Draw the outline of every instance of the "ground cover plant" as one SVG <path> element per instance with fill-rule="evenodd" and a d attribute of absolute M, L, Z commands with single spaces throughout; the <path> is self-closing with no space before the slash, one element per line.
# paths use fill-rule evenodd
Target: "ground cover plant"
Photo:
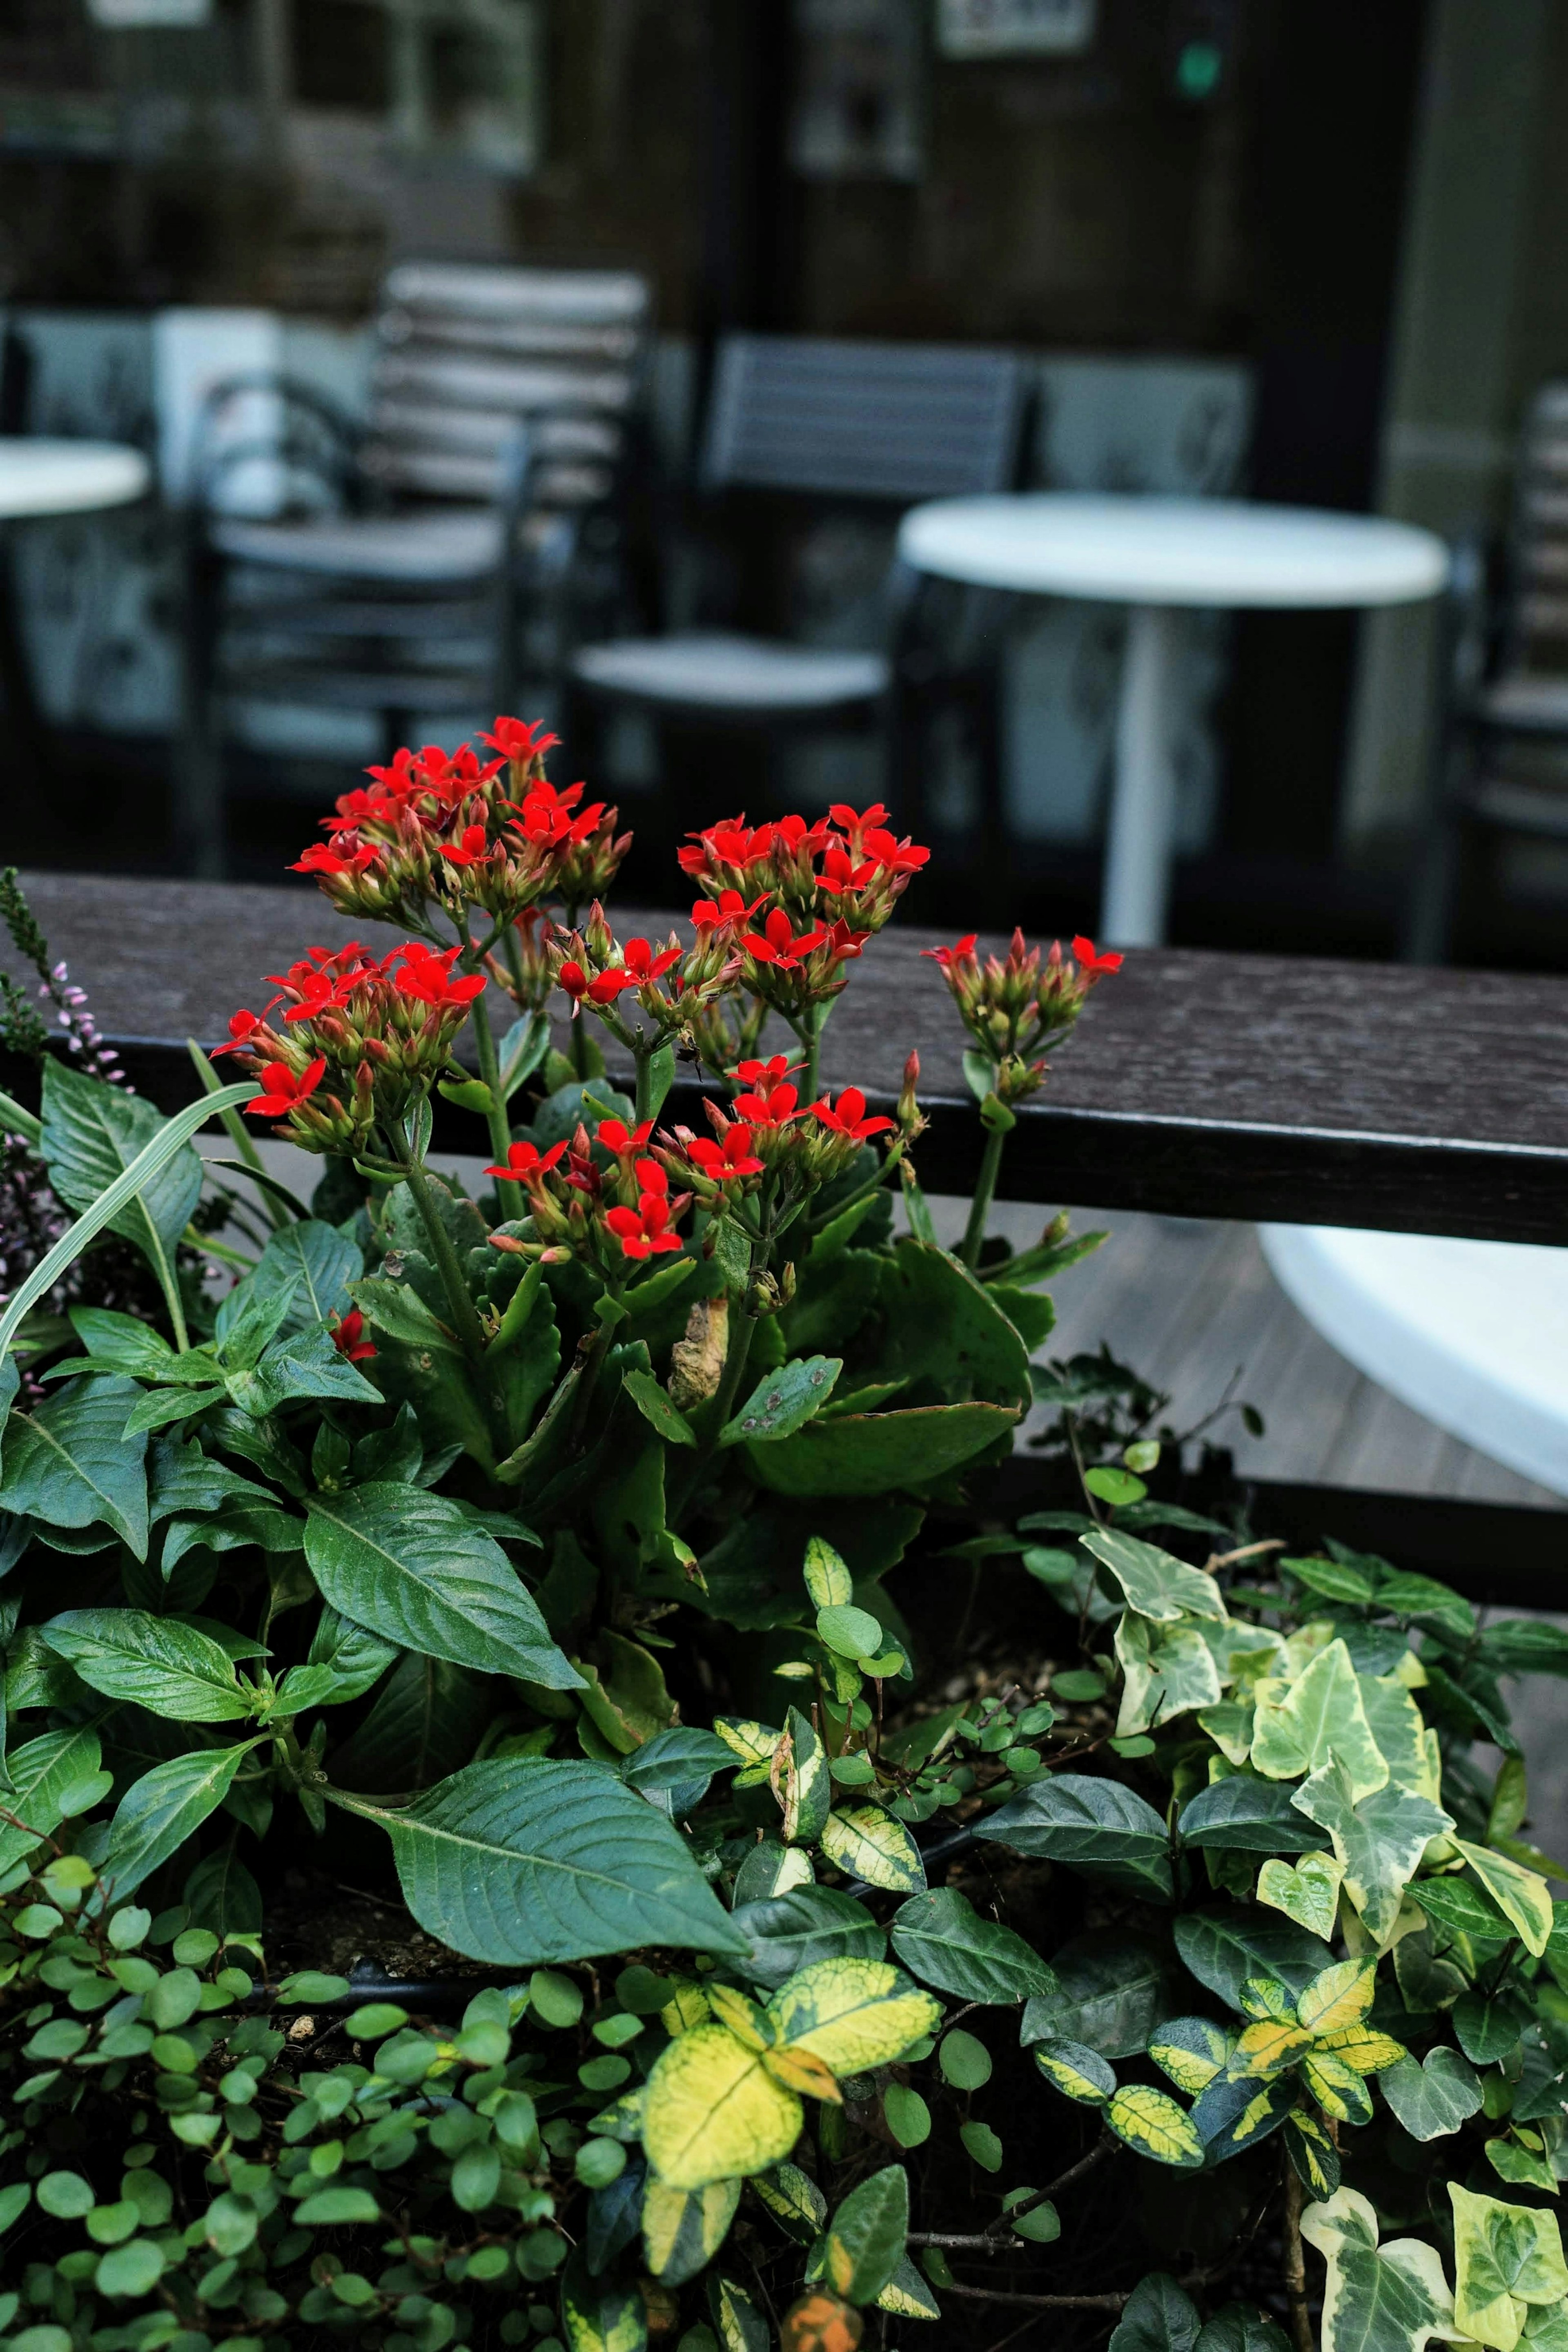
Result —
<path fill-rule="evenodd" d="M 1483 1623 L 1458 1593 L 1339 1546 L 1298 1558 L 1252 1530 L 1135 1377 L 1105 1357 L 1050 1361 L 1050 1284 L 1095 1243 L 1056 1222 L 1016 1253 L 988 1230 L 1010 1127 L 1116 958 L 1094 950 L 941 949 L 986 1149 L 960 1244 L 943 1248 L 919 1184 L 918 1065 L 885 1110 L 817 1080 L 823 1023 L 926 856 L 871 809 L 695 835 L 691 942 L 617 937 L 601 906 L 625 846 L 613 813 L 548 782 L 540 731 L 501 719 L 479 753 L 399 755 L 301 859 L 346 922 L 394 921 L 403 945 L 313 947 L 238 1013 L 189 1110 L 166 1120 L 118 1080 L 10 885 L 3 912 L 79 1048 L 59 1059 L 13 986 L 5 1036 L 40 1065 L 39 1109 L 0 1098 L 16 1220 L 0 1319 L 0 1623 L 5 1741 L 0 1853 L 0 2344 L 13 2352 L 532 2344 L 541 2352 L 852 2352 L 853 2346 L 1046 2341 L 1155 2352 L 1401 2352 L 1439 2341 L 1568 2352 L 1559 2179 L 1568 2173 L 1568 1934 L 1538 1851 L 1502 1685 L 1522 1672 L 1568 1673 L 1568 1639 L 1536 1620 Z M 438 1102 L 488 1136 L 487 1189 L 471 1200 L 430 1149 Z M 1015 1432 L 1032 1404 L 1048 1409 L 1030 1508 L 1005 1507 Z M 665 1117 L 678 1056 L 709 1086 L 706 1132 Z M 301 1147 L 294 1181 L 260 1162 L 246 1117 Z M 215 1116 L 233 1155 L 203 1164 L 191 1138 Z"/>

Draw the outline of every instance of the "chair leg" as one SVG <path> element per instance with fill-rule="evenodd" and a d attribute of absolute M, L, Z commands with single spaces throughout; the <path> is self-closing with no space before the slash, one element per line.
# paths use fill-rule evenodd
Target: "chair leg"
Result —
<path fill-rule="evenodd" d="M 1415 879 L 1408 898 L 1401 949 L 1401 961 L 1411 964 L 1441 965 L 1449 960 L 1453 915 L 1460 867 L 1461 836 L 1468 831 L 1457 809 L 1445 808 L 1434 814 L 1419 856 Z"/>
<path fill-rule="evenodd" d="M 200 547 L 191 547 L 185 556 L 183 624 L 180 634 L 179 712 L 171 770 L 172 827 L 175 850 L 183 869 L 199 879 L 224 879 L 227 866 L 225 784 L 215 677 L 221 569 Z"/>

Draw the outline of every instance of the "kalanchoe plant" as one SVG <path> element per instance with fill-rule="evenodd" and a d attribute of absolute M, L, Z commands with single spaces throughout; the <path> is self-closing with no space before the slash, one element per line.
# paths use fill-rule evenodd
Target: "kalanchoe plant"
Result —
<path fill-rule="evenodd" d="M 85 1070 L 46 1060 L 40 1115 L 5 1106 L 78 1222 L 37 1254 L 0 1315 L 0 1381 L 30 1375 L 0 1455 L 5 1790 L 0 1791 L 1 2343 L 17 2352 L 267 2352 L 346 2337 L 396 2352 L 474 2341 L 595 2352 L 850 2352 L 861 2341 L 988 2345 L 1027 2326 L 1138 2352 L 1412 2352 L 1438 2340 L 1568 2352 L 1556 2197 L 1568 2168 L 1568 1956 L 1500 1685 L 1521 1671 L 1568 1672 L 1568 1639 L 1537 1620 L 1483 1626 L 1457 1592 L 1336 1547 L 1290 1558 L 1185 1477 L 1158 1397 L 1107 1356 L 1037 1364 L 1053 1321 L 1044 1286 L 1094 1244 L 1057 1220 L 1018 1254 L 987 1230 L 1005 1135 L 1114 955 L 944 949 L 988 1143 L 963 1248 L 945 1250 L 918 1181 L 918 1059 L 888 1105 L 819 1077 L 823 1023 L 925 856 L 872 811 L 703 830 L 681 859 L 699 891 L 689 939 L 618 938 L 601 902 L 626 845 L 612 813 L 548 782 L 540 730 L 500 719 L 478 752 L 399 754 L 300 862 L 349 919 L 392 918 L 402 943 L 312 948 L 234 1016 L 221 1077 L 172 1121 Z M 136 1312 L 57 1290 L 103 1232 L 141 1252 L 152 1286 Z M 1037 1507 L 1009 1519 L 994 1475 L 1035 1402 L 1053 1412 Z M 471 1115 L 488 1186 L 476 1200 L 430 1160 L 435 1113 Z M 193 1132 L 218 1115 L 260 1205 L 204 1196 Z M 397 1898 L 398 1982 L 346 1966 Z M 320 1171 L 309 1204 L 253 1139 L 260 1121 Z M 700 1112 L 667 1113 L 677 1056 L 704 1081 Z"/>

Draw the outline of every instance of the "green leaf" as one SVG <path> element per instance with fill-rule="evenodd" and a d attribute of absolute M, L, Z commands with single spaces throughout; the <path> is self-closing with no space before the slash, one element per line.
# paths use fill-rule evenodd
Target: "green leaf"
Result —
<path fill-rule="evenodd" d="M 1215 1707 L 1221 1700 L 1221 1680 L 1214 1654 L 1196 1624 L 1161 1624 L 1129 1610 L 1124 1612 L 1114 1633 L 1114 1648 L 1124 1679 L 1117 1723 L 1117 1738 L 1134 1738 L 1194 1709 Z M 1061 1690 L 1063 1678 L 1059 1675 L 1053 1687 Z"/>
<path fill-rule="evenodd" d="M 1423 1622 L 1461 1643 L 1467 1643 L 1476 1634 L 1476 1618 L 1471 1605 L 1449 1587 L 1425 1576 L 1397 1572 L 1383 1576 L 1377 1590 L 1378 1612 L 1392 1613 Z"/>
<path fill-rule="evenodd" d="M 1487 1893 L 1464 1879 L 1446 1874 L 1419 1879 L 1410 1890 L 1427 1917 L 1452 1933 L 1488 1939 L 1507 1940 L 1515 1933 L 1511 1922 Z"/>
<path fill-rule="evenodd" d="M 819 1536 L 812 1536 L 807 1544 L 802 1573 L 810 1598 L 817 1609 L 845 1606 L 853 1601 L 853 1578 L 847 1564 L 831 1544 Z"/>
<path fill-rule="evenodd" d="M 781 1785 L 783 1810 L 782 1832 L 786 1843 L 812 1845 L 821 1838 L 831 1811 L 832 1790 L 827 1753 L 810 1718 L 792 1706 L 788 1712 L 785 1759 Z"/>
<path fill-rule="evenodd" d="M 673 2189 L 697 2192 L 714 2182 L 758 2172 L 787 2158 L 800 2132 L 804 2114 L 799 2097 L 765 2068 L 762 2053 L 742 2042 L 728 2027 L 710 2020 L 677 2035 L 661 2053 L 649 2077 L 643 2120 L 643 2146 L 653 2171 Z"/>
<path fill-rule="evenodd" d="M 1021 2021 L 1020 2040 L 1025 2045 L 1045 2040 L 1081 2042 L 1112 2060 L 1144 2053 L 1154 2032 L 1173 2008 L 1166 1955 L 1153 1944 L 1115 1931 L 1094 1930 L 1071 1940 L 1053 1955 L 1051 1965 L 1057 1982 L 1055 1990 L 1030 1998 Z"/>
<path fill-rule="evenodd" d="M 1487 2140 L 1485 2155 L 1494 2172 L 1507 2183 L 1526 2187 L 1553 2197 L 1559 2194 L 1559 2183 L 1546 2157 L 1509 2134 L 1500 2135 Z"/>
<path fill-rule="evenodd" d="M 853 1661 L 876 1655 L 883 1644 L 883 1627 L 877 1619 L 867 1611 L 850 1604 L 831 1604 L 817 1611 L 816 1630 L 821 1641 L 839 1654 Z"/>
<path fill-rule="evenodd" d="M 1544 1878 L 1505 1855 L 1458 1837 L 1454 1843 L 1497 1906 L 1502 1911 L 1528 1950 L 1537 1958 L 1543 1954 L 1553 1927 L 1555 1915 L 1550 1889 Z"/>
<path fill-rule="evenodd" d="M 288 1668 L 281 1680 L 277 1713 L 288 1714 L 311 1706 L 349 1703 L 365 1695 L 399 1655 L 397 1648 L 327 1606 L 321 1612 L 305 1664 Z"/>
<path fill-rule="evenodd" d="M 772 2337 L 768 2325 L 749 2296 L 733 2281 L 716 2273 L 709 2273 L 707 2293 L 708 2304 L 723 2352 L 769 2352 Z M 692 2352 L 709 2352 L 699 2341 L 692 2346 Z"/>
<path fill-rule="evenodd" d="M 1376 1590 L 1375 1580 L 1363 1570 L 1325 1557 L 1281 1557 L 1276 1565 L 1311 1591 L 1354 1605 L 1364 1605 L 1371 1601 Z"/>
<path fill-rule="evenodd" d="M 684 1413 L 674 1404 L 665 1388 L 649 1372 L 634 1367 L 622 1374 L 622 1386 L 646 1421 L 664 1442 L 695 1447 L 697 1441 L 695 1433 Z"/>
<path fill-rule="evenodd" d="M 229 1747 L 199 1748 L 172 1758 L 145 1773 L 126 1790 L 112 1821 L 99 1874 L 121 1900 L 180 1849 L 225 1799 L 246 1756 L 262 1742 L 254 1739 Z"/>
<path fill-rule="evenodd" d="M 378 1352 L 372 1362 L 376 1385 L 392 1402 L 410 1403 L 431 1452 L 449 1444 L 459 1445 L 488 1475 L 496 1466 L 496 1449 L 485 1404 L 477 1392 L 469 1363 L 455 1338 L 409 1283 L 377 1276 L 355 1284 L 352 1296 L 371 1328 Z"/>
<path fill-rule="evenodd" d="M 1029 1855 L 1043 1855 L 1149 1899 L 1171 1901 L 1173 1884 L 1167 1832 L 1159 1815 L 1134 1791 L 1107 1778 L 1064 1774 L 1032 1783 L 977 1825 L 977 1835 Z"/>
<path fill-rule="evenodd" d="M 1474 2194 L 1451 2179 L 1448 2187 L 1454 2215 L 1456 2289 L 1454 2316 L 1460 2330 L 1499 2352 L 1514 2352 L 1530 2305 L 1555 2305 L 1568 2296 L 1568 2268 L 1564 2264 L 1558 2222 L 1552 2213 Z"/>
<path fill-rule="evenodd" d="M 1199 2168 L 1204 2161 L 1204 2146 L 1186 2113 L 1168 2095 L 1143 2084 L 1124 2085 L 1113 2095 L 1104 2111 L 1106 2124 L 1124 2143 L 1153 2161 L 1181 2169 Z"/>
<path fill-rule="evenodd" d="M 647 2182 L 641 2214 L 647 2270 L 672 2288 L 685 2284 L 705 2268 L 725 2240 L 738 2206 L 742 2183 L 737 2179 L 716 2181 L 695 2192 L 676 2189 L 654 2175 Z"/>
<path fill-rule="evenodd" d="M 821 1496 L 881 1496 L 894 1490 L 920 1493 L 1010 1433 L 1018 1417 L 1014 1410 L 985 1403 L 967 1403 L 812 1421 L 786 1439 L 747 1447 L 748 1467 L 759 1484 L 779 1494 Z"/>
<path fill-rule="evenodd" d="M 928 2321 L 939 2320 L 942 2315 L 939 2305 L 913 2263 L 904 2255 L 895 2266 L 892 2277 L 875 2299 L 877 2307 L 904 2318 Z M 1030 2234 L 1030 2227 L 1047 2209 L 1042 2208 L 1026 2218 L 1022 2226 L 1025 2234 Z"/>
<path fill-rule="evenodd" d="M 216 1641 L 192 1625 L 134 1608 L 116 1607 L 69 1611 L 49 1621 L 39 1631 L 47 1647 L 68 1661 L 86 1684 L 109 1696 L 145 1706 L 159 1715 L 180 1722 L 214 1722 L 242 1719 L 250 1715 L 256 1693 L 239 1685 L 233 1661 Z"/>
<path fill-rule="evenodd" d="M 140 1155 L 164 1134 L 165 1121 L 151 1104 L 51 1058 L 45 1065 L 42 1090 L 43 1133 L 40 1148 L 55 1192 L 73 1211 L 87 1212 L 135 1164 Z M 167 1291 L 172 1285 L 175 1247 L 200 1198 L 203 1178 L 200 1158 L 188 1143 L 183 1141 L 108 1219 L 110 1228 L 142 1249 Z"/>
<path fill-rule="evenodd" d="M 1322 2328 L 1322 2352 L 1422 2352 L 1431 2334 L 1448 2334 L 1454 2325 L 1454 2306 L 1436 2249 L 1407 2238 L 1379 2248 L 1376 2215 L 1369 2199 L 1343 2187 L 1324 2201 L 1308 2207 L 1301 2219 L 1301 2235 L 1322 2254 L 1327 2267 Z"/>
<path fill-rule="evenodd" d="M 904 2167 L 895 2164 L 884 2168 L 860 2183 L 835 2210 L 825 2233 L 824 2276 L 835 2292 L 854 2305 L 874 2302 L 892 2277 L 904 2255 L 908 2227 L 908 2180 Z"/>
<path fill-rule="evenodd" d="M 1202 2093 L 1228 2068 L 1236 2046 L 1237 2036 L 1205 2018 L 1191 2016 L 1170 2020 L 1161 2025 L 1148 2044 L 1148 2055 L 1177 2087 L 1191 2097 Z"/>
<path fill-rule="evenodd" d="M 1112 1465 L 1094 1466 L 1084 1473 L 1083 1483 L 1086 1491 L 1114 1508 L 1143 1500 L 1147 1495 L 1146 1484 L 1129 1469 Z"/>
<path fill-rule="evenodd" d="M 10 1785 L 0 1801 L 16 1821 L 0 1821 L 0 1874 L 6 1874 L 31 1853 L 40 1841 L 51 1835 L 65 1816 L 62 1800 L 99 1770 L 100 1750 L 96 1731 L 86 1727 L 45 1733 L 13 1750 L 5 1759 Z"/>
<path fill-rule="evenodd" d="M 1267 1778 L 1291 1780 L 1320 1770 L 1336 1757 L 1348 1776 L 1353 1801 L 1385 1787 L 1390 1770 L 1371 1732 L 1350 1654 L 1343 1639 L 1336 1639 L 1319 1653 L 1297 1681 L 1288 1685 L 1270 1678 L 1258 1684 L 1251 1758 L 1254 1768 Z"/>
<path fill-rule="evenodd" d="M 767 2017 L 781 2051 L 807 2053 L 838 2075 L 860 2074 L 895 2062 L 911 2044 L 935 2031 L 941 2020 L 940 2005 L 888 1961 L 858 1957 L 822 1959 L 792 1976 L 768 2000 Z"/>
<path fill-rule="evenodd" d="M 1195 2352 L 1202 2324 L 1196 2305 L 1173 2278 L 1158 2272 L 1144 2278 L 1134 2288 L 1110 2338 L 1109 2352 Z"/>
<path fill-rule="evenodd" d="M 1343 1889 L 1374 1939 L 1383 1944 L 1392 1934 L 1405 1890 L 1418 1866 L 1427 1842 L 1453 1829 L 1453 1819 L 1436 1805 L 1391 1781 L 1355 1801 L 1355 1786 L 1351 1772 L 1337 1752 L 1294 1793 L 1296 1810 L 1329 1831 L 1336 1857 L 1344 1867 Z"/>
<path fill-rule="evenodd" d="M 1453 2135 L 1469 2117 L 1481 2110 L 1482 2095 L 1479 2081 L 1470 2063 L 1455 2049 L 1440 2043 L 1419 2061 L 1408 2054 L 1379 2075 L 1379 2086 L 1401 2126 L 1416 2140 L 1426 2141 Z"/>
<path fill-rule="evenodd" d="M 1012 1929 L 980 1916 L 967 1897 L 954 1888 L 943 1887 L 910 1898 L 894 1914 L 889 1929 L 894 1952 L 919 1979 L 967 2002 L 1012 2003 L 1055 1990 L 1054 1973 L 1024 1937 Z"/>
<path fill-rule="evenodd" d="M 827 2200 L 814 2180 L 798 2167 L 786 2161 L 753 2178 L 750 2186 L 763 2206 L 796 2242 L 809 2247 L 819 2235 L 827 2211 Z"/>
<path fill-rule="evenodd" d="M 560 2319 L 569 2352 L 644 2352 L 648 2340 L 646 2309 L 636 2284 L 624 2284 L 609 2276 L 592 2277 L 580 2256 L 567 2266 L 560 2293 Z M 439 2311 L 449 2308 L 439 2302 L 433 2308 Z"/>
<path fill-rule="evenodd" d="M 508 1966 L 569 1961 L 653 1944 L 745 1953 L 748 1939 L 724 1913 L 697 1867 L 689 1844 L 665 1815 L 601 1767 L 586 1762 L 515 1757 L 473 1763 L 396 1811 L 332 1791 L 335 1801 L 382 1824 L 390 1833 L 405 1900 L 419 1923 L 469 1958 Z"/>
<path fill-rule="evenodd" d="M 1476 2065 L 1488 2065 L 1511 2058 L 1520 2045 L 1524 2012 L 1506 1990 L 1488 1995 L 1476 1988 L 1459 1996 L 1451 2013 L 1455 2032 L 1462 2051 Z"/>
<path fill-rule="evenodd" d="M 1116 2074 L 1107 2061 L 1088 2045 L 1072 2040 L 1049 2040 L 1035 2045 L 1033 2055 L 1038 2068 L 1053 2087 L 1076 2102 L 1103 2107 L 1116 2089 Z"/>
<path fill-rule="evenodd" d="M 308 1496 L 307 1560 L 325 1598 L 344 1615 L 397 1645 L 486 1672 L 508 1672 L 551 1689 L 582 1688 L 583 1680 L 552 1641 L 536 1605 L 493 1538 L 472 1527 L 452 1499 L 392 1483 L 371 1483 L 344 1495 Z"/>
<path fill-rule="evenodd" d="M 829 1398 L 843 1365 L 838 1357 L 814 1356 L 788 1362 L 760 1381 L 746 1402 L 724 1427 L 717 1441 L 721 1446 L 777 1442 L 792 1434 L 812 1418 Z"/>
<path fill-rule="evenodd" d="M 744 1971 L 754 1982 L 775 1988 L 824 1958 L 849 1957 L 880 1959 L 885 1948 L 886 1936 L 864 1904 L 839 1890 L 807 1885 L 769 1898 L 737 1905 L 732 1916 L 733 1925 L 747 1939 Z"/>
<path fill-rule="evenodd" d="M 1276 1858 L 1266 1861 L 1260 1871 L 1255 1897 L 1260 1905 L 1279 1910 L 1308 1931 L 1327 1940 L 1333 1939 L 1345 1866 L 1332 1853 L 1314 1852 L 1303 1854 L 1294 1867 Z"/>
<path fill-rule="evenodd" d="M 1234 2010 L 1241 2007 L 1241 1987 L 1250 1978 L 1276 1978 L 1297 1995 L 1332 1961 L 1332 1953 L 1322 1940 L 1297 1927 L 1281 1924 L 1233 1906 L 1181 1914 L 1175 1921 L 1173 1930 L 1177 1952 L 1191 1975 Z"/>
<path fill-rule="evenodd" d="M 118 1376 L 84 1381 L 38 1404 L 30 1413 L 13 1412 L 6 1429 L 4 1474 L 0 1480 L 0 1510 L 37 1519 L 47 1526 L 78 1529 L 102 1523 L 111 1527 L 141 1560 L 146 1559 L 149 1529 L 145 1435 L 126 1436 L 126 1415 L 141 1393 L 132 1380 Z"/>
<path fill-rule="evenodd" d="M 1197 2352 L 1290 2352 L 1290 2341 L 1283 2331 L 1253 2305 L 1233 2303 L 1224 2307 L 1203 2329 L 1198 2338 Z"/>
<path fill-rule="evenodd" d="M 1224 1601 L 1213 1578 L 1163 1550 L 1115 1528 L 1094 1527 L 1083 1534 L 1080 1541 L 1105 1565 L 1121 1587 L 1129 1608 L 1156 1622 L 1174 1623 L 1186 1614 L 1223 1622 L 1227 1615 Z"/>
<path fill-rule="evenodd" d="M 880 1263 L 879 1301 L 883 1327 L 876 1355 L 876 1378 L 921 1383 L 923 1390 L 953 1403 L 979 1401 L 1020 1411 L 1028 1408 L 1031 1395 L 1028 1349 L 1009 1318 L 985 1287 L 952 1254 L 906 1236 Z"/>
<path fill-rule="evenodd" d="M 225 1337 L 245 1307 L 285 1295 L 288 1303 L 278 1331 L 284 1336 L 322 1324 L 349 1311 L 351 1302 L 348 1286 L 364 1273 L 362 1254 L 355 1242 L 330 1224 L 315 1219 L 288 1225 L 272 1234 L 254 1269 L 223 1299 L 216 1320 L 217 1337 Z"/>
<path fill-rule="evenodd" d="M 904 1824 L 874 1805 L 837 1810 L 831 1813 L 821 1834 L 821 1850 L 826 1858 L 848 1876 L 893 1893 L 908 1894 L 924 1889 L 926 1878 L 917 1845 Z"/>
<path fill-rule="evenodd" d="M 1208 1786 L 1188 1803 L 1179 1817 L 1178 1830 L 1186 1844 L 1205 1848 L 1257 1852 L 1271 1855 L 1309 1851 L 1318 1841 L 1292 1806 L 1291 1791 L 1281 1784 L 1239 1772 Z"/>

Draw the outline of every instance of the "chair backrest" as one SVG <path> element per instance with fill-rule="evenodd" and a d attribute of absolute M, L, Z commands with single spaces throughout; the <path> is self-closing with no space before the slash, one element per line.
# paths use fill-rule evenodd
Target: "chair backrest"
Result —
<path fill-rule="evenodd" d="M 535 496 L 545 505 L 581 506 L 608 495 L 640 388 L 648 345 L 652 295 L 645 280 L 632 273 L 413 262 L 392 268 L 383 284 L 363 467 L 388 489 L 426 498 L 490 500 L 499 493 L 519 417 L 536 419 Z"/>
<path fill-rule="evenodd" d="M 758 489 L 839 499 L 903 502 L 1002 490 L 1013 486 L 1025 383 L 1020 362 L 1010 352 L 988 349 L 748 334 L 724 337 L 717 352 L 701 469 L 705 488 Z"/>
<path fill-rule="evenodd" d="M 1531 404 L 1520 440 L 1501 655 L 1506 667 L 1560 671 L 1568 667 L 1568 383 L 1555 381 L 1542 387 Z"/>

